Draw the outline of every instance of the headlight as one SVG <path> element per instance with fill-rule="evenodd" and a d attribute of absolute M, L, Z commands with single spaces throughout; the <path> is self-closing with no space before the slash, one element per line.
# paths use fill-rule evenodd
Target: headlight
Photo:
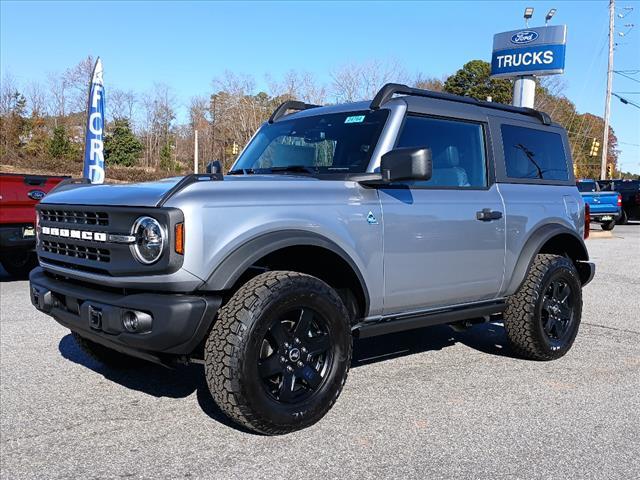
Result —
<path fill-rule="evenodd" d="M 132 230 L 132 235 L 135 236 L 135 242 L 131 247 L 133 254 L 138 261 L 145 264 L 151 264 L 157 261 L 160 257 L 164 248 L 165 238 L 165 233 L 159 222 L 152 217 L 144 216 L 137 219 Z"/>

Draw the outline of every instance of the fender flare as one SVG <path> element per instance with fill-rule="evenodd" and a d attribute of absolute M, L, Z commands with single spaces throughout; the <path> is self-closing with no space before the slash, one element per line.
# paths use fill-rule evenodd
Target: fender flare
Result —
<path fill-rule="evenodd" d="M 218 291 L 227 290 L 231 288 L 245 271 L 254 263 L 268 254 L 287 247 L 298 246 L 314 246 L 323 248 L 336 254 L 349 265 L 356 275 L 364 295 L 367 309 L 370 303 L 369 292 L 363 275 L 357 265 L 344 249 L 331 240 L 319 234 L 303 230 L 282 230 L 274 232 L 265 233 L 247 241 L 229 254 L 219 263 L 208 277 L 205 283 L 199 290 Z"/>
<path fill-rule="evenodd" d="M 504 295 L 507 296 L 514 294 L 520 287 L 527 275 L 536 255 L 540 252 L 545 243 L 554 237 L 568 234 L 577 241 L 578 249 L 572 248 L 574 252 L 573 259 L 579 261 L 587 261 L 589 257 L 583 238 L 579 236 L 576 232 L 567 227 L 560 224 L 548 224 L 539 228 L 532 233 L 526 241 L 520 253 Z"/>

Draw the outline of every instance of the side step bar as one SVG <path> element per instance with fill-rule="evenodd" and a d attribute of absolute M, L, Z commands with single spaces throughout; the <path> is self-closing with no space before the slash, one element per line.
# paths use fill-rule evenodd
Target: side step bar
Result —
<path fill-rule="evenodd" d="M 384 317 L 380 320 L 361 322 L 352 329 L 361 338 L 366 338 L 430 326 L 453 323 L 458 321 L 484 317 L 490 315 L 501 313 L 505 310 L 506 306 L 504 301 L 486 303 L 422 312 L 406 315 L 399 315 L 391 317 Z"/>

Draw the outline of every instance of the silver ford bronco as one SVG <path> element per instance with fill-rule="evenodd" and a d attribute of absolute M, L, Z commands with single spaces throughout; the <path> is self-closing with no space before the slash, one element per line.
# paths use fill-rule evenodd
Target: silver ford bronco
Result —
<path fill-rule="evenodd" d="M 90 185 L 75 180 L 60 186 L 38 205 L 37 246 L 40 266 L 30 274 L 31 302 L 68 329 L 84 352 L 112 367 L 131 367 L 136 357 L 170 366 L 189 362 L 202 363 L 213 400 L 230 418 L 253 431 L 278 435 L 309 426 L 323 417 L 341 393 L 351 362 L 353 340 L 444 323 L 460 329 L 482 321 L 502 321 L 514 355 L 546 361 L 564 356 L 574 343 L 581 319 L 582 289 L 595 275 L 583 240 L 588 234 L 589 217 L 575 183 L 566 132 L 543 112 L 417 89 L 387 83 L 370 102 L 319 107 L 290 100 L 279 107 L 253 137 L 227 175 L 215 172 L 140 184 Z"/>

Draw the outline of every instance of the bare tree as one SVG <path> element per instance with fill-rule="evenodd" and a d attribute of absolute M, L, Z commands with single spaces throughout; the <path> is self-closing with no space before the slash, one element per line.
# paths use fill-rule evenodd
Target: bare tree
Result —
<path fill-rule="evenodd" d="M 333 94 L 338 102 L 350 102 L 373 98 L 382 85 L 389 82 L 403 83 L 407 83 L 408 77 L 404 68 L 400 63 L 394 60 L 389 61 L 375 60 L 376 59 L 361 63 L 351 63 L 343 65 L 332 71 L 331 75 L 333 82 Z"/>
<path fill-rule="evenodd" d="M 42 84 L 37 81 L 33 81 L 27 85 L 26 92 L 27 104 L 32 117 L 42 117 L 46 115 L 47 109 L 47 94 Z"/>
<path fill-rule="evenodd" d="M 126 91 L 114 88 L 108 92 L 108 108 L 107 112 L 111 119 L 124 118 L 128 120 L 131 125 L 133 125 L 135 107 L 137 102 L 135 93 L 131 90 Z"/>

